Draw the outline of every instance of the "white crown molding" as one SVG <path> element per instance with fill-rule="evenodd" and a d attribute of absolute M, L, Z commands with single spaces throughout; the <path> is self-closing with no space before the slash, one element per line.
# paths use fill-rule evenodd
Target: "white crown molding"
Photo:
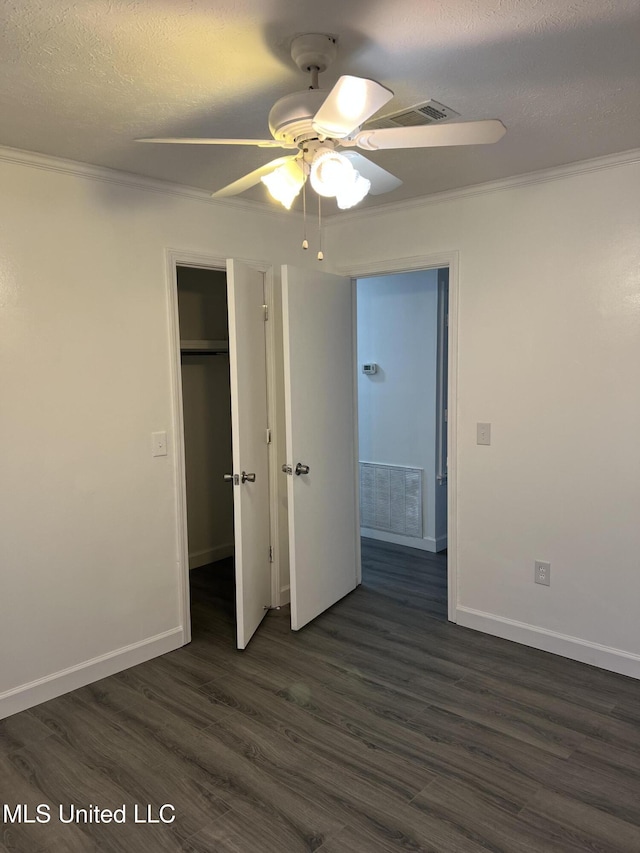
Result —
<path fill-rule="evenodd" d="M 588 160 L 580 161 L 553 168 L 537 171 L 439 193 L 342 213 L 336 213 L 324 218 L 327 227 L 340 226 L 351 221 L 371 218 L 392 213 L 396 211 L 410 211 L 449 201 L 467 198 L 535 184 L 553 181 L 587 173 L 599 171 L 640 162 L 640 148 Z"/>
<path fill-rule="evenodd" d="M 260 202 L 237 198 L 221 199 L 214 198 L 205 190 L 104 167 L 14 148 L 0 147 L 0 162 L 6 163 L 84 178 L 90 180 L 120 185 L 139 190 L 183 198 L 220 208 L 222 210 L 231 208 L 273 218 L 278 217 L 290 222 L 292 217 L 302 220 L 303 215 L 297 211 L 285 211 Z"/>
<path fill-rule="evenodd" d="M 108 183 L 116 184 L 143 191 L 184 198 L 227 210 L 231 208 L 273 218 L 278 217 L 289 223 L 294 218 L 302 221 L 304 215 L 297 210 L 285 211 L 261 202 L 235 198 L 214 199 L 208 191 L 184 185 L 127 172 L 24 150 L 0 146 L 0 162 L 23 166 Z M 436 204 L 561 179 L 572 176 L 640 162 L 640 149 L 633 149 L 628 151 L 484 183 L 411 199 L 333 214 L 322 217 L 326 228 L 400 211 L 408 211 L 420 209 Z M 316 220 L 316 216 L 307 212 L 307 219 Z"/>

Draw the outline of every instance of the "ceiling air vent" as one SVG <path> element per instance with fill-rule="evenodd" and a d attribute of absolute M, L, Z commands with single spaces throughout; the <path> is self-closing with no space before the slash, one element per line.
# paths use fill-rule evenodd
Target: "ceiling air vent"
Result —
<path fill-rule="evenodd" d="M 431 99 L 426 102 L 398 112 L 375 118 L 370 122 L 366 123 L 365 127 L 377 129 L 428 125 L 436 123 L 442 123 L 452 118 L 459 117 L 459 113 L 435 100 Z"/>

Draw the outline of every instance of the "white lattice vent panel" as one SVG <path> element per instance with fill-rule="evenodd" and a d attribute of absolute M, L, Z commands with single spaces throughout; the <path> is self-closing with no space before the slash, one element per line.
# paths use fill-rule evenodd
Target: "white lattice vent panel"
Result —
<path fill-rule="evenodd" d="M 422 485 L 423 469 L 383 465 L 360 462 L 360 490 L 361 526 L 367 528 L 422 538 Z"/>

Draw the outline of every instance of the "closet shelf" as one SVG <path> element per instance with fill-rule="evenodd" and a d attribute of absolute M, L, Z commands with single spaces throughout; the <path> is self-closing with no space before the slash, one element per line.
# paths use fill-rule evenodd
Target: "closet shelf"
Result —
<path fill-rule="evenodd" d="M 228 353 L 229 349 L 229 344 L 227 340 L 181 340 L 180 345 L 181 354 L 209 354 Z"/>

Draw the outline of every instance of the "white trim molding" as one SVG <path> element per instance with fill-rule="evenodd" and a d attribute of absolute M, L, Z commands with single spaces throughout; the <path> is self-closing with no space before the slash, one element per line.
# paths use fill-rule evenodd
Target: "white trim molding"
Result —
<path fill-rule="evenodd" d="M 177 627 L 169 631 L 130 645 L 18 687 L 0 694 L 0 719 L 2 719 L 122 671 L 179 648 L 185 644 L 183 628 Z"/>
<path fill-rule="evenodd" d="M 359 426 L 359 386 L 358 363 L 358 318 L 357 295 L 357 281 L 356 277 L 351 277 L 351 291 L 352 329 L 353 333 L 352 346 L 353 372 L 352 376 L 353 380 L 352 393 L 353 403 L 354 447 L 356 464 L 354 468 L 355 482 L 355 516 L 356 532 L 361 531 L 360 479 Z M 362 585 L 362 560 L 361 533 L 356 536 L 356 586 Z"/>
<path fill-rule="evenodd" d="M 335 274 L 349 276 L 355 279 L 377 276 L 383 276 L 399 274 L 407 272 L 448 267 L 451 271 L 451 266 L 455 263 L 457 271 L 458 254 L 457 250 L 453 250 L 425 255 L 396 258 L 390 258 L 379 261 L 359 264 L 355 267 L 338 267 Z"/>
<path fill-rule="evenodd" d="M 457 610 L 457 621 L 459 625 L 577 661 L 640 680 L 640 655 L 613 648 L 510 619 L 493 614 L 459 606 Z"/>
<path fill-rule="evenodd" d="M 176 565 L 178 575 L 180 616 L 184 627 L 184 644 L 191 642 L 191 626 L 189 572 L 190 562 L 188 550 L 185 446 L 180 341 L 177 281 L 177 266 L 184 262 L 190 265 L 197 265 L 195 259 L 202 256 L 166 249 L 166 282 L 168 331 L 171 356 L 170 361 L 171 406 L 174 441 L 174 479 L 176 539 L 177 544 Z M 217 260 L 212 265 L 225 262 Z"/>

